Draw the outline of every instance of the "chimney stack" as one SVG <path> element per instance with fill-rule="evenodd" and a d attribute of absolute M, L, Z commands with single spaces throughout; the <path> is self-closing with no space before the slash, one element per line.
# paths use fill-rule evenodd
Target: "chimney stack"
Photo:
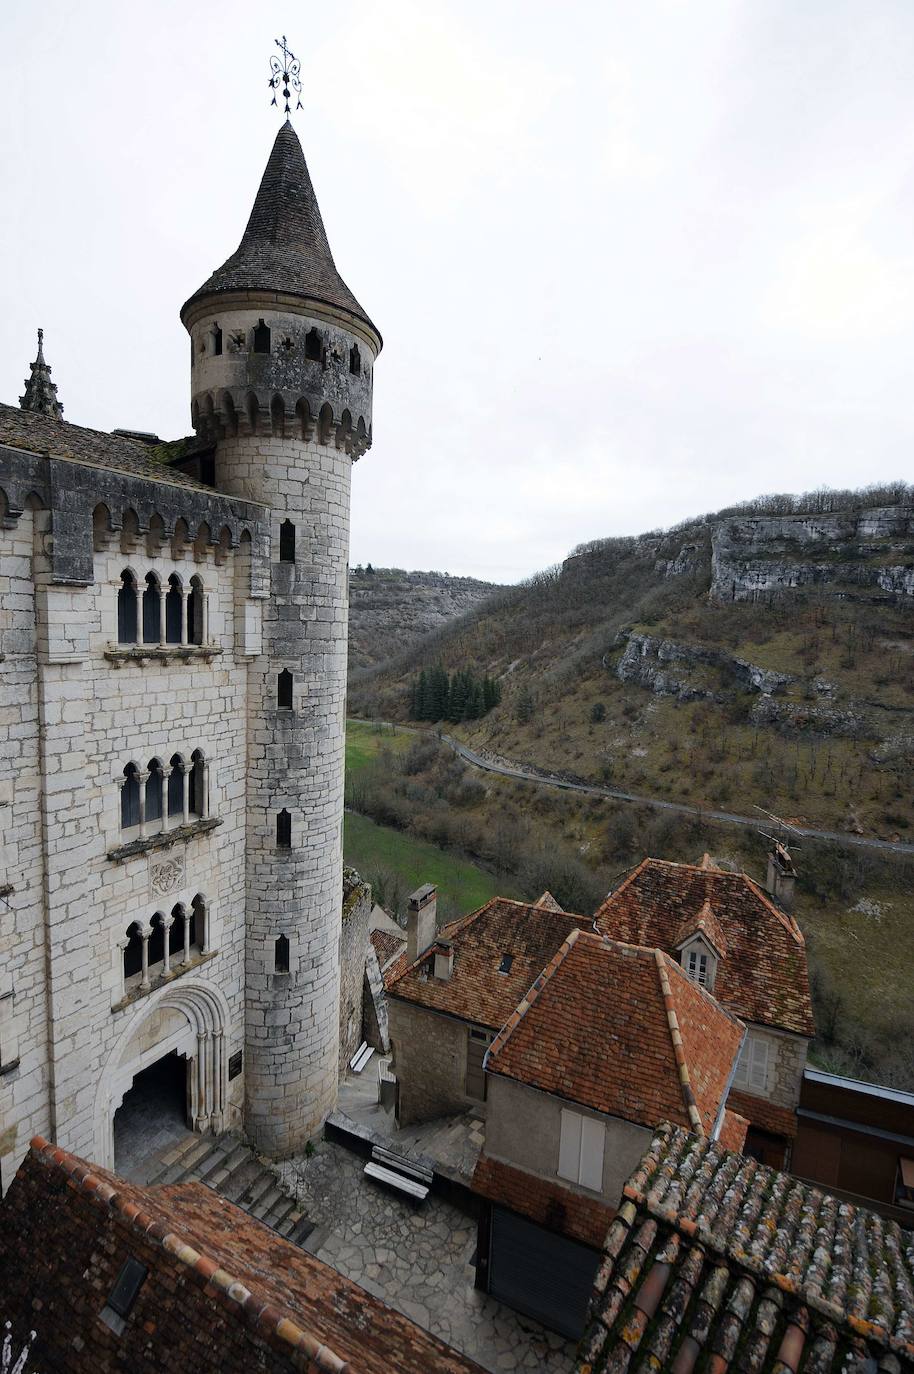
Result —
<path fill-rule="evenodd" d="M 792 859 L 786 845 L 776 839 L 768 856 L 766 887 L 769 893 L 787 914 L 792 914 L 794 905 L 796 874 Z"/>
<path fill-rule="evenodd" d="M 407 960 L 410 965 L 434 943 L 437 932 L 436 910 L 437 906 L 437 887 L 432 884 L 425 884 L 408 897 L 407 928 Z"/>
<path fill-rule="evenodd" d="M 453 973 L 454 961 L 454 952 L 452 943 L 448 941 L 438 941 L 434 959 L 434 977 L 443 981 L 449 981 Z"/>

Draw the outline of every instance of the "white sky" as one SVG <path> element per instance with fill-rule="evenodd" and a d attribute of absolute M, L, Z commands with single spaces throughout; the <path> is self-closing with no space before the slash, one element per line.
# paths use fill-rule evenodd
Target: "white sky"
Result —
<path fill-rule="evenodd" d="M 0 7 L 0 399 L 17 402 L 40 324 L 68 420 L 98 427 L 137 426 L 170 438 L 189 431 L 188 349 L 179 306 L 237 246 L 280 118 L 269 106 L 268 60 L 282 31 L 303 62 L 303 108 L 296 120 L 339 269 L 386 339 L 375 380 L 374 447 L 354 470 L 352 559 L 513 580 L 558 560 L 579 540 L 660 526 L 759 493 L 912 476 L 914 326 L 914 7 L 909 0 L 376 0 L 250 4 L 250 0 L 46 1 L 38 8 L 9 0 Z"/>

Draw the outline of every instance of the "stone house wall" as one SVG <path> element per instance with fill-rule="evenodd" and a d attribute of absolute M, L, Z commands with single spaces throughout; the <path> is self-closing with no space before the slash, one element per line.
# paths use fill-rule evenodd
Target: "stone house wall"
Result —
<path fill-rule="evenodd" d="M 769 1049 L 767 1090 L 763 1093 L 751 1087 L 735 1084 L 737 1089 L 765 1099 L 778 1106 L 793 1109 L 798 1105 L 807 1055 L 808 1043 L 805 1038 L 776 1031 L 770 1028 L 749 1024 L 747 1039 L 763 1040 L 768 1043 Z"/>
<path fill-rule="evenodd" d="M 398 1083 L 398 1120 L 401 1126 L 439 1116 L 462 1112 L 470 1105 L 485 1112 L 485 1104 L 466 1095 L 467 1044 L 471 1023 L 444 1016 L 391 996 L 388 1000 L 390 1037 L 393 1060 L 392 1068 Z"/>
<path fill-rule="evenodd" d="M 340 938 L 340 983 L 339 1064 L 340 1076 L 344 1074 L 351 1058 L 362 1042 L 363 996 L 366 963 L 369 947 L 369 921 L 372 903 L 370 886 L 363 882 L 355 870 L 345 869 L 344 874 L 343 905 Z"/>
<path fill-rule="evenodd" d="M 618 1206 L 624 1184 L 650 1144 L 653 1132 L 647 1128 L 561 1099 L 496 1074 L 488 1075 L 488 1098 L 486 1118 L 486 1155 L 535 1175 L 583 1197 L 595 1198 L 595 1192 L 558 1176 L 562 1107 L 603 1123 L 606 1131 L 603 1161 L 603 1182 L 600 1196 L 612 1207 Z"/>

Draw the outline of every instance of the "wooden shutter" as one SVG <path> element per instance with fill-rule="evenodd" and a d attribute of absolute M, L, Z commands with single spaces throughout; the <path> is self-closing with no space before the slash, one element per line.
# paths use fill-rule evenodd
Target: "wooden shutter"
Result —
<path fill-rule="evenodd" d="M 581 1119 L 581 1145 L 579 1182 L 583 1186 L 598 1192 L 602 1192 L 604 1147 L 605 1139 L 605 1127 L 601 1122 L 585 1117 Z"/>
<path fill-rule="evenodd" d="M 769 1046 L 766 1040 L 752 1038 L 749 1042 L 750 1052 L 748 1070 L 748 1084 L 751 1091 L 767 1093 L 768 1081 Z"/>
<path fill-rule="evenodd" d="M 563 1108 L 561 1112 L 561 1128 L 558 1176 L 577 1183 L 579 1179 L 581 1154 L 582 1128 L 583 1119 L 579 1114 Z"/>

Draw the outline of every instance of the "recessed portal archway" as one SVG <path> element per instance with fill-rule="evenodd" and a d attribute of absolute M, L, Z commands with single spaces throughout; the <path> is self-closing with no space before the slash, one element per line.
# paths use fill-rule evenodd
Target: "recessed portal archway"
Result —
<path fill-rule="evenodd" d="M 154 1156 L 160 1154 L 189 1133 L 188 1118 L 188 1058 L 173 1050 L 139 1072 L 114 1115 L 114 1169 L 119 1175 L 137 1182 L 149 1181 L 137 1173 Z"/>

